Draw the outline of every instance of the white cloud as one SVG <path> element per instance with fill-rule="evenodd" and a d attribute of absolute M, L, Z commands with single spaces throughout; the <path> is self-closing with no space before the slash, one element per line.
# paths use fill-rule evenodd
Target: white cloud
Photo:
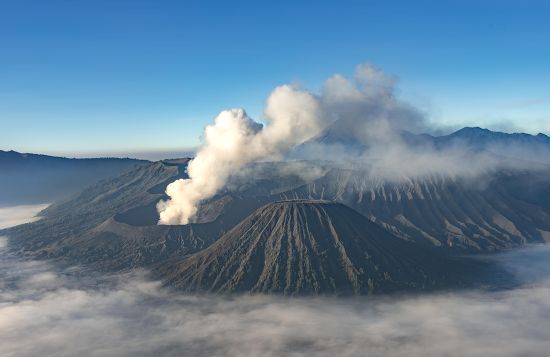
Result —
<path fill-rule="evenodd" d="M 286 85 L 275 88 L 268 98 L 264 114 L 267 124 L 263 128 L 247 116 L 243 109 L 234 109 L 221 112 L 212 125 L 207 126 L 204 132 L 204 141 L 195 158 L 188 165 L 189 179 L 180 179 L 170 184 L 167 188 L 166 192 L 170 199 L 159 203 L 158 208 L 161 224 L 187 224 L 193 219 L 201 202 L 214 196 L 227 182 L 231 175 L 251 163 L 267 159 L 280 158 L 294 147 L 316 136 L 330 123 L 337 122 L 340 129 L 346 130 L 359 138 L 380 142 L 391 140 L 397 129 L 417 130 L 424 125 L 424 118 L 418 110 L 396 99 L 394 95 L 395 78 L 368 63 L 357 67 L 355 83 L 339 75 L 335 75 L 327 80 L 321 94 L 317 95 Z"/>
<path fill-rule="evenodd" d="M 226 110 L 219 114 L 212 125 L 206 127 L 204 134 L 204 143 L 188 166 L 189 179 L 180 179 L 167 186 L 166 193 L 171 199 L 159 202 L 157 207 L 160 215 L 160 224 L 186 224 L 195 216 L 199 202 L 213 196 L 223 187 L 232 173 L 237 172 L 249 163 L 270 158 L 279 157 L 295 146 L 316 135 L 322 128 L 322 117 L 317 99 L 309 93 L 286 85 L 275 88 L 269 97 L 265 111 L 267 122 L 265 127 L 249 118 L 243 109 Z"/>
<path fill-rule="evenodd" d="M 77 270 L 58 272 L 44 262 L 22 262 L 5 255 L 0 261 L 0 335 L 2 356 L 28 356 L 45 355 L 68 356 L 282 356 L 365 356 L 483 356 L 546 356 L 550 346 L 550 314 L 549 249 L 544 246 L 498 256 L 497 261 L 520 269 L 518 277 L 532 276 L 535 270 L 537 279 L 530 279 L 527 286 L 510 290 L 487 292 L 476 291 L 403 297 L 321 298 L 280 298 L 271 296 L 194 296 L 175 294 L 159 288 L 158 283 L 145 280 L 141 274 L 87 278 Z"/>
<path fill-rule="evenodd" d="M 41 218 L 35 216 L 37 214 L 48 206 L 48 204 L 39 204 L 37 205 L 24 205 L 8 207 L 0 207 L 0 229 L 6 228 L 20 224 L 32 222 Z"/>

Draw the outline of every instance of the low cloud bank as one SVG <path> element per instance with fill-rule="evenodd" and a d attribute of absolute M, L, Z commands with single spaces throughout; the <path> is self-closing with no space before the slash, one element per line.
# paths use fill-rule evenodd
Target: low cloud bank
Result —
<path fill-rule="evenodd" d="M 0 229 L 2 229 L 21 224 L 26 223 L 30 223 L 41 218 L 36 216 L 37 214 L 48 206 L 48 204 L 39 204 L 37 205 L 25 205 L 6 207 L 0 207 Z"/>
<path fill-rule="evenodd" d="M 68 356 L 282 356 L 361 356 L 365 355 L 388 356 L 546 356 L 550 346 L 550 248 L 534 247 L 496 256 L 496 260 L 518 274 L 518 278 L 527 278 L 524 285 L 512 290 L 489 292 L 474 291 L 459 293 L 396 298 L 370 297 L 349 299 L 327 298 L 298 298 L 292 299 L 263 296 L 246 296 L 228 297 L 180 295 L 161 289 L 158 283 L 145 280 L 139 271 L 129 275 L 93 277 L 75 268 L 59 272 L 45 262 L 21 261 L 2 250 L 0 261 L 0 337 L 3 356 L 28 356 L 45 355 Z"/>

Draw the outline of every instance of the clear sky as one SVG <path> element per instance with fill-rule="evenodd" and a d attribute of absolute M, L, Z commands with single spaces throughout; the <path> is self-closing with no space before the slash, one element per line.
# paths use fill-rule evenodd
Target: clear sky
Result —
<path fill-rule="evenodd" d="M 265 98 L 275 85 L 292 82 L 317 91 L 326 77 L 336 73 L 351 75 L 358 63 L 370 62 L 400 77 L 400 96 L 425 110 L 433 121 L 448 125 L 476 125 L 505 130 L 550 133 L 550 1 L 466 1 L 216 1 L 108 0 L 56 1 L 0 0 L 0 149 L 70 155 L 91 155 L 178 151 L 197 145 L 203 128 L 222 108 L 243 107 L 256 119 L 260 119 Z"/>

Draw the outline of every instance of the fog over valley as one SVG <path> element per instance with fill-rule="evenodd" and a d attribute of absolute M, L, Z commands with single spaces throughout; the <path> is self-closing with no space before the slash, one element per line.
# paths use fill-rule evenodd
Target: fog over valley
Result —
<path fill-rule="evenodd" d="M 37 205 L 25 205 L 6 207 L 0 207 L 0 229 L 6 228 L 17 225 L 34 221 L 38 219 L 37 214 L 48 206 L 48 204 L 41 204 Z"/>
<path fill-rule="evenodd" d="M 148 279 L 144 271 L 140 270 L 124 274 L 95 274 L 76 266 L 60 269 L 46 261 L 24 260 L 8 252 L 3 243 L 0 258 L 0 335 L 3 356 L 34 356 L 38 354 L 112 356 L 158 355 L 175 356 L 278 356 L 282 355 L 303 356 L 355 356 L 367 353 L 382 356 L 465 356 L 545 356 L 550 344 L 547 322 L 550 317 L 550 249 L 545 246 L 534 246 L 489 257 L 515 275 L 518 285 L 496 290 L 470 290 L 422 295 L 351 298 L 320 297 L 290 298 L 263 295 L 257 296 L 244 295 L 226 296 L 180 294 L 161 287 L 159 283 Z"/>

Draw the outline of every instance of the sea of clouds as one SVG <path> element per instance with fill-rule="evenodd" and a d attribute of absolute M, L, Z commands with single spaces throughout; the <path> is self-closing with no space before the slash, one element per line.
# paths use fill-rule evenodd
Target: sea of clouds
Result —
<path fill-rule="evenodd" d="M 7 238 L 3 236 L 0 255 L 0 356 L 31 356 L 44 355 L 69 356 L 387 356 L 547 356 L 550 348 L 550 249 L 545 246 L 535 246 L 490 257 L 506 267 L 523 282 L 514 289 L 494 291 L 466 291 L 415 296 L 339 298 L 285 298 L 269 296 L 203 296 L 178 294 L 162 288 L 158 282 L 147 280 L 143 271 L 114 275 L 97 275 L 76 267 L 61 269 L 44 261 L 23 260 L 9 252 Z"/>
<path fill-rule="evenodd" d="M 32 222 L 40 218 L 35 216 L 49 205 L 47 204 L 37 204 L 35 205 L 22 205 L 7 207 L 0 207 L 0 229 L 2 229 L 24 223 Z"/>

